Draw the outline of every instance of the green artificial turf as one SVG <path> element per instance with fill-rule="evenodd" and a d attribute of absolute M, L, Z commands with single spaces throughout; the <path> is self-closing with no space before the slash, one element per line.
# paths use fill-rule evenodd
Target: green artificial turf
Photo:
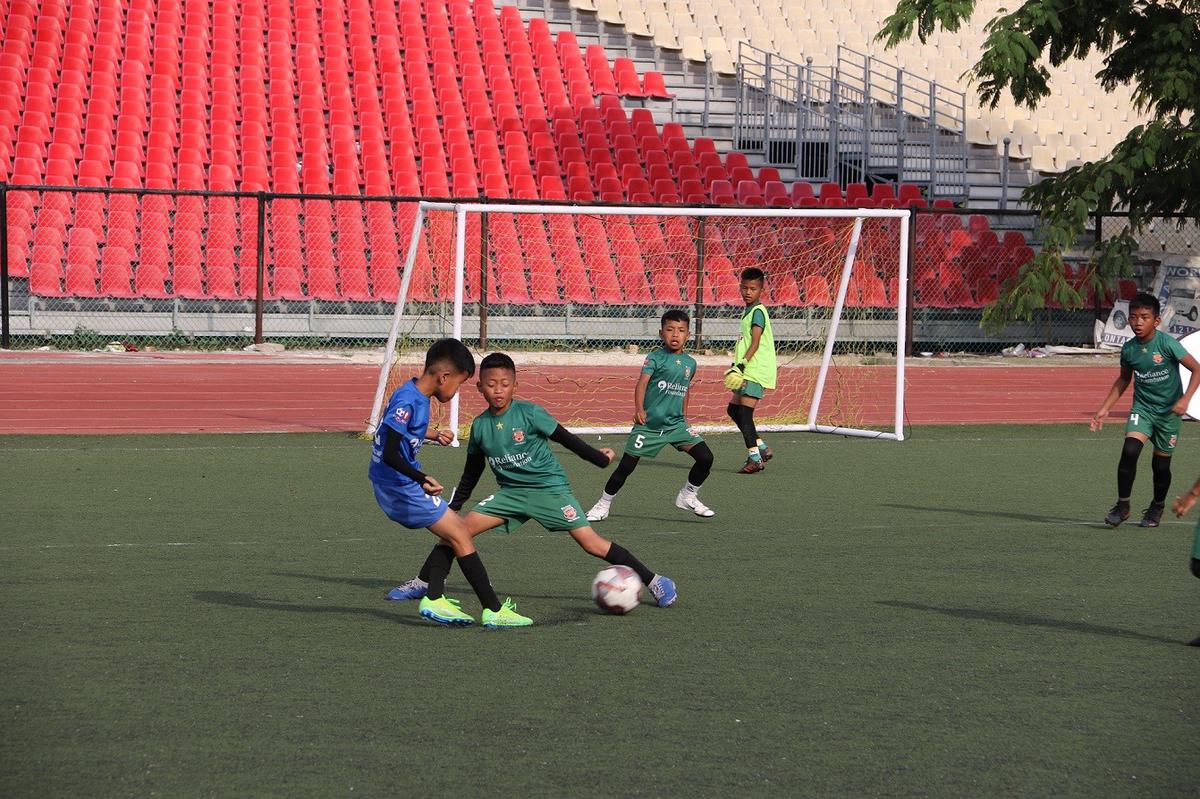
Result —
<path fill-rule="evenodd" d="M 637 468 L 600 530 L 679 583 L 680 600 L 672 609 L 643 606 L 627 617 L 603 616 L 589 601 L 589 580 L 602 565 L 561 535 L 529 525 L 511 536 L 489 533 L 479 543 L 494 584 L 538 623 L 528 630 L 443 629 L 418 621 L 415 603 L 387 603 L 384 591 L 415 573 L 434 538 L 398 528 L 377 510 L 366 477 L 369 444 L 339 435 L 0 437 L 0 796 L 835 796 L 1194 796 L 1200 775 L 1200 650 L 1182 644 L 1200 633 L 1200 583 L 1187 570 L 1193 526 L 1173 519 L 1155 531 L 1097 524 L 1111 502 L 1121 431 L 1038 427 L 917 428 L 904 444 L 788 434 L 769 437 L 778 456 L 761 476 L 733 475 L 745 453 L 736 437 L 711 437 L 718 467 L 700 495 L 718 514 L 704 521 L 673 507 L 690 460 L 670 452 Z M 598 495 L 606 473 L 565 454 L 562 458 L 585 509 Z M 425 447 L 425 468 L 448 486 L 456 482 L 464 451 Z M 1175 468 L 1177 494 L 1200 472 L 1200 451 L 1185 437 Z M 478 604 L 456 568 L 448 588 L 474 614 Z M 1149 467 L 1144 457 L 1134 511 L 1149 499 Z M 475 494 L 482 499 L 494 484 L 488 474 Z"/>

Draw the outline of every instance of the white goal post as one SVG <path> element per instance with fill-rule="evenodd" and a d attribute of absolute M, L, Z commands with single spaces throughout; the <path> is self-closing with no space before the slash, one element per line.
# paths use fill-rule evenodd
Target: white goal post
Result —
<path fill-rule="evenodd" d="M 419 316 L 430 316 L 429 304 L 413 298 L 414 273 L 438 260 L 444 289 L 439 331 L 461 340 L 464 334 L 464 306 L 475 303 L 486 289 L 473 285 L 474 299 L 466 297 L 468 269 L 474 269 L 467 256 L 469 220 L 474 258 L 489 259 L 496 246 L 480 241 L 478 217 L 516 219 L 533 215 L 552 226 L 554 217 L 574 217 L 600 227 L 578 231 L 583 252 L 605 224 L 666 226 L 665 219 L 684 220 L 704 238 L 705 220 L 712 236 L 724 235 L 749 258 L 762 260 L 769 275 L 790 270 L 789 286 L 805 286 L 804 300 L 796 293 L 791 313 L 804 321 L 802 338 L 811 346 L 812 365 L 803 383 L 795 383 L 796 416 L 777 423 L 768 418 L 759 423 L 758 430 L 824 433 L 901 441 L 904 437 L 905 359 L 909 273 L 907 245 L 911 212 L 903 209 L 784 208 L 772 207 L 595 206 L 423 201 L 416 205 L 393 317 L 376 388 L 367 432 L 373 436 L 386 401 L 402 329 L 408 322 L 415 349 L 442 335 L 422 333 L 433 327 L 416 325 Z M 803 231 L 822 226 L 835 232 L 823 234 L 830 243 L 817 257 L 801 251 L 786 251 L 789 240 L 805 242 Z M 591 434 L 628 433 L 629 423 L 592 423 L 571 418 L 573 431 Z M 869 402 L 874 412 L 873 425 L 859 424 L 842 410 L 832 419 L 827 405 L 854 406 Z M 780 242 L 770 259 L 743 242 L 765 231 Z M 863 250 L 864 225 L 870 225 L 871 257 L 869 276 L 854 272 Z M 823 303 L 810 292 L 815 278 L 799 270 L 825 274 L 829 290 Z M 592 331 L 606 322 L 606 307 L 599 299 L 589 312 Z M 711 418 L 696 422 L 695 429 L 707 432 L 736 430 Z M 888 347 L 883 381 L 871 346 Z M 449 407 L 449 427 L 459 431 L 459 396 Z M 441 233 L 436 242 L 424 241 L 436 216 Z M 521 281 L 526 266 L 519 249 L 507 263 L 517 263 Z M 637 371 L 632 369 L 621 391 L 630 394 Z M 694 299 L 701 304 L 706 296 L 702 275 Z M 830 401 L 831 381 L 846 395 Z M 731 257 L 720 262 L 739 271 L 741 264 Z M 781 338 L 775 321 L 777 345 L 787 346 L 787 333 Z M 855 364 L 835 366 L 846 352 Z M 876 395 L 894 390 L 894 404 Z M 549 308 L 572 307 L 565 298 Z M 736 318 L 740 310 L 727 309 L 726 317 Z M 553 248 L 555 267 L 563 250 Z M 610 319 L 610 326 L 622 326 L 621 319 Z M 420 275 L 423 285 L 430 283 L 429 275 Z M 686 301 L 671 304 L 690 310 Z M 683 272 L 671 274 L 683 284 Z M 452 292 L 447 271 L 453 269 Z M 774 321 L 776 309 L 767 301 Z M 523 305 L 519 313 L 532 313 Z"/>

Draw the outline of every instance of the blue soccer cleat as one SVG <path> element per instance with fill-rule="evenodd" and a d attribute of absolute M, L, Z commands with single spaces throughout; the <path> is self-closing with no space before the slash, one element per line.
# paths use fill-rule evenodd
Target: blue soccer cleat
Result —
<path fill-rule="evenodd" d="M 387 599 L 391 601 L 401 601 L 416 600 L 425 597 L 428 588 L 428 584 L 418 578 L 414 578 L 390 590 L 387 595 Z"/>
<path fill-rule="evenodd" d="M 652 579 L 648 587 L 655 600 L 658 607 L 667 607 L 675 603 L 677 599 L 677 591 L 674 581 L 663 575 L 659 574 Z"/>

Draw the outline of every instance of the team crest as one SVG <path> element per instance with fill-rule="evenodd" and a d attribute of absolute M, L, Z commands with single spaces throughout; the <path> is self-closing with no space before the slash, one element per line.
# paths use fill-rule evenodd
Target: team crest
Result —
<path fill-rule="evenodd" d="M 570 505 L 561 507 L 561 509 L 564 519 L 570 522 L 574 521 L 578 518 L 578 514 L 575 508 Z"/>
<path fill-rule="evenodd" d="M 519 444 L 524 442 L 525 438 L 524 430 L 517 429 L 512 431 L 512 438 L 515 443 Z"/>
<path fill-rule="evenodd" d="M 1155 364 L 1161 364 L 1164 360 L 1161 354 L 1157 352 L 1153 354 L 1152 359 Z"/>
<path fill-rule="evenodd" d="M 410 417 L 410 410 L 406 407 L 403 406 L 396 409 L 394 416 L 397 421 L 404 423 L 408 421 Z"/>
<path fill-rule="evenodd" d="M 1177 443 L 1177 435 L 1172 435 L 1170 438 L 1168 443 L 1171 448 L 1175 447 Z"/>
<path fill-rule="evenodd" d="M 686 367 L 685 365 L 684 369 L 685 379 L 690 379 L 691 375 L 691 367 Z"/>

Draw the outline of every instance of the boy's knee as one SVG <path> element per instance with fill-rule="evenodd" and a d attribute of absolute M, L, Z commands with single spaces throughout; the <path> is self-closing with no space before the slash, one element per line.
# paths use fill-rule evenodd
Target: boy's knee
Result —
<path fill-rule="evenodd" d="M 1122 452 L 1122 456 L 1126 458 L 1138 459 L 1144 447 L 1144 442 L 1134 437 L 1127 437 L 1124 441 Z"/>
<path fill-rule="evenodd" d="M 591 527 L 586 527 L 571 531 L 571 535 L 581 547 L 589 554 L 595 557 L 602 558 L 608 553 L 611 543 L 602 537 Z"/>
<path fill-rule="evenodd" d="M 1191 560 L 1191 571 L 1194 577 L 1200 578 L 1200 558 L 1193 557 Z"/>
<path fill-rule="evenodd" d="M 692 448 L 690 453 L 697 463 L 703 466 L 711 467 L 714 461 L 714 457 L 710 449 L 704 443 L 700 443 Z"/>
<path fill-rule="evenodd" d="M 727 405 L 727 414 L 735 423 L 740 419 L 741 411 L 741 405 L 732 402 Z"/>

